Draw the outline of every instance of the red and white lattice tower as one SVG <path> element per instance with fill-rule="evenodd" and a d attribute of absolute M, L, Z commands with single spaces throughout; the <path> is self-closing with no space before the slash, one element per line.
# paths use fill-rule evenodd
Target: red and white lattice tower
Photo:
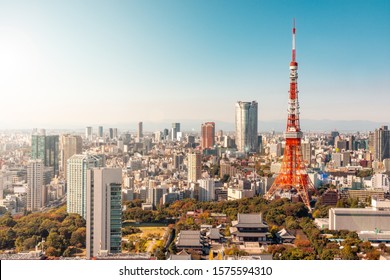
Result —
<path fill-rule="evenodd" d="M 269 191 L 265 195 L 265 199 L 272 199 L 278 193 L 287 192 L 295 189 L 306 206 L 311 210 L 310 205 L 310 201 L 308 192 L 310 188 L 315 191 L 314 187 L 307 174 L 305 165 L 302 158 L 301 149 L 301 143 L 302 133 L 300 127 L 299 114 L 298 90 L 297 85 L 298 73 L 297 75 L 298 64 L 296 61 L 295 38 L 296 29 L 295 28 L 295 19 L 294 21 L 292 32 L 292 60 L 290 64 L 290 85 L 289 98 L 288 113 L 287 126 L 285 134 L 286 143 L 285 147 L 283 160 L 280 171 Z"/>

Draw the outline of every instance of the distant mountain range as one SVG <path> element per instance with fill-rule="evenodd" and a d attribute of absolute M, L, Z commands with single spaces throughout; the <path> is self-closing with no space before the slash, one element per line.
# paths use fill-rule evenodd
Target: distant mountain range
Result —
<path fill-rule="evenodd" d="M 359 120 L 315 120 L 303 119 L 301 122 L 301 129 L 305 132 L 329 132 L 333 130 L 337 130 L 341 132 L 363 132 L 372 131 L 384 125 L 390 126 L 390 122 L 378 122 Z M 108 124 L 97 124 L 73 125 L 65 126 L 67 125 L 36 124 L 30 127 L 20 127 L 20 125 L 13 127 L 0 123 L 0 130 L 26 130 L 28 131 L 35 127 L 40 128 L 45 128 L 49 130 L 63 130 L 84 131 L 86 125 L 87 126 L 92 126 L 96 133 L 98 125 L 102 125 L 105 130 L 111 127 L 115 127 L 121 130 L 135 131 L 139 122 L 124 123 Z M 205 120 L 176 120 L 174 121 L 167 120 L 160 122 L 143 122 L 144 132 L 154 132 L 166 128 L 170 129 L 173 122 L 181 122 L 181 131 L 192 131 L 199 132 L 201 123 Z M 274 120 L 270 121 L 259 121 L 259 132 L 271 132 L 269 131 L 281 132 L 285 130 L 286 120 Z M 235 131 L 234 123 L 227 122 L 215 121 L 216 125 L 216 130 L 231 131 Z"/>

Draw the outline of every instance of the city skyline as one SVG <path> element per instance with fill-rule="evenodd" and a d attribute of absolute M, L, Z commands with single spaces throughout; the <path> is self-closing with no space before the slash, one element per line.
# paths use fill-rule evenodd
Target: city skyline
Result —
<path fill-rule="evenodd" d="M 210 276 L 208 267 L 180 271 L 180 267 L 167 271 L 162 267 L 149 269 L 147 260 L 234 260 L 249 264 L 245 271 L 228 267 L 212 267 L 213 276 L 271 276 L 275 268 L 250 266 L 249 260 L 390 260 L 390 138 L 387 88 L 389 71 L 386 67 L 390 37 L 383 28 L 390 20 L 390 2 L 375 0 L 373 6 L 362 0 L 339 2 L 331 0 L 314 3 L 304 0 L 289 1 L 182 0 L 118 0 L 113 3 L 97 0 L 53 2 L 45 0 L 4 3 L 0 2 L 0 91 L 4 95 L 0 121 L 0 260 L 143 260 L 135 269 L 119 268 L 119 275 L 167 275 Z M 289 41 L 283 39 L 285 29 L 291 29 Z M 302 18 L 302 36 L 295 18 Z M 286 57 L 284 45 L 291 46 Z M 287 94 L 280 94 L 284 86 Z"/>
<path fill-rule="evenodd" d="M 389 1 L 342 1 L 324 1 L 318 4 L 307 1 L 248 2 L 222 1 L 187 1 L 185 5 L 179 1 L 140 1 L 108 3 L 104 1 L 84 2 L 69 1 L 56 3 L 20 1 L 0 4 L 0 89 L 6 104 L 0 113 L 0 129 L 40 127 L 60 128 L 112 123 L 135 123 L 141 120 L 146 124 L 188 120 L 201 122 L 214 121 L 218 130 L 218 122 L 234 123 L 234 104 L 239 100 L 256 100 L 259 104 L 259 122 L 284 121 L 287 104 L 288 61 L 290 54 L 290 30 L 293 16 L 297 19 L 297 56 L 300 63 L 300 101 L 302 109 L 302 127 L 305 132 L 305 120 L 355 121 L 362 120 L 385 124 L 389 123 L 386 105 L 390 102 L 386 89 L 390 86 L 388 69 L 390 37 L 385 28 L 390 22 Z"/>

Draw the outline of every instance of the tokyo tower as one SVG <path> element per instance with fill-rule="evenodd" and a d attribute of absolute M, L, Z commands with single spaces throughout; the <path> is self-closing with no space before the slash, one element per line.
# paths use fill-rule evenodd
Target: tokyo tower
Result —
<path fill-rule="evenodd" d="M 309 189 L 315 190 L 313 185 L 309 178 L 302 158 L 301 149 L 301 143 L 302 133 L 300 128 L 299 113 L 298 90 L 297 85 L 298 73 L 297 75 L 298 64 L 296 61 L 295 36 L 296 31 L 294 19 L 292 34 L 292 60 L 290 64 L 290 84 L 288 110 L 287 127 L 286 126 L 285 136 L 286 142 L 283 159 L 280 171 L 269 191 L 263 196 L 267 199 L 271 199 L 274 198 L 275 194 L 295 190 L 310 211 L 310 201 L 308 193 Z"/>

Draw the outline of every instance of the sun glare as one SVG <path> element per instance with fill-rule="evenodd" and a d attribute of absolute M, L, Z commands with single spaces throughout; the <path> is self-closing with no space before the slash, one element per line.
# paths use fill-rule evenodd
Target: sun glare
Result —
<path fill-rule="evenodd" d="M 31 71 L 36 70 L 38 60 L 37 59 L 37 52 L 32 39 L 27 33 L 16 29 L 0 27 L 0 83 L 15 82 L 31 75 Z"/>

